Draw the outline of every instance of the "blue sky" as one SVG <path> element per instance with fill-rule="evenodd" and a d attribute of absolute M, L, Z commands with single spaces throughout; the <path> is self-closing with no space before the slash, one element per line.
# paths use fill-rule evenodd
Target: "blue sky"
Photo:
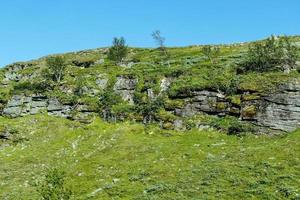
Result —
<path fill-rule="evenodd" d="M 110 45 L 113 36 L 124 36 L 130 46 L 151 47 L 155 45 L 151 37 L 151 32 L 159 29 L 167 39 L 167 46 L 181 46 L 195 44 L 222 43 L 228 43 L 254 40 L 266 37 L 271 34 L 300 34 L 300 0 L 294 0 L 186 0 L 50 0 L 1 0 L 0 7 L 0 66 L 19 61 L 25 61 L 49 54 L 100 47 Z"/>

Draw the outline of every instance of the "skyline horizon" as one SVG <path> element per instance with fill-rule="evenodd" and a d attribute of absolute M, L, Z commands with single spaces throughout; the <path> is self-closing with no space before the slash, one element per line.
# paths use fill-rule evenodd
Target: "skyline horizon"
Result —
<path fill-rule="evenodd" d="M 231 45 L 238 44 L 249 43 L 257 41 L 266 39 L 274 35 L 279 37 L 281 36 L 296 37 L 300 37 L 300 34 L 294 34 L 290 35 L 284 34 L 272 34 L 262 38 L 256 40 L 242 41 L 241 41 L 225 43 L 218 43 L 198 44 L 193 44 L 178 46 L 165 46 L 168 48 L 183 48 L 191 46 L 196 46 L 215 45 Z M 92 48 L 78 49 L 67 51 L 61 52 L 57 52 L 44 55 L 34 58 L 26 60 L 20 60 L 16 61 L 0 66 L 0 68 L 2 68 L 10 65 L 15 63 L 28 62 L 36 60 L 53 55 L 59 55 L 63 54 L 74 53 L 84 51 L 86 51 L 98 49 L 108 48 L 111 46 L 107 45 L 109 46 L 103 46 Z M 154 49 L 156 48 L 155 46 L 157 45 L 153 44 L 152 46 L 131 46 L 127 44 L 128 47 L 131 48 L 147 48 Z M 125 40 L 126 42 L 126 38 L 124 38 Z"/>

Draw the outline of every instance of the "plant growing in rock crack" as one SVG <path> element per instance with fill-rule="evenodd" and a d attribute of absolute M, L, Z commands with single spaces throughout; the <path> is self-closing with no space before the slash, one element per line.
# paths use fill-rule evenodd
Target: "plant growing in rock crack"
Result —
<path fill-rule="evenodd" d="M 49 71 L 52 76 L 54 81 L 58 83 L 60 83 L 63 78 L 63 77 L 65 74 L 66 65 L 65 58 L 62 56 L 51 56 L 53 57 L 49 57 L 46 59 L 46 63 L 49 69 Z"/>
<path fill-rule="evenodd" d="M 113 45 L 109 48 L 108 57 L 111 60 L 117 63 L 118 64 L 122 63 L 123 60 L 127 57 L 128 53 L 128 47 L 127 47 L 125 39 L 123 37 L 119 38 L 116 38 L 116 36 L 113 40 Z"/>

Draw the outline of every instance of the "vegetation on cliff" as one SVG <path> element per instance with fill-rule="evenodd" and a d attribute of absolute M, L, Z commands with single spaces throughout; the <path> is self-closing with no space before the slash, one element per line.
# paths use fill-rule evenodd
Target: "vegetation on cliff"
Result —
<path fill-rule="evenodd" d="M 42 94 L 49 97 L 58 98 L 61 102 L 74 106 L 82 104 L 87 105 L 92 110 L 98 110 L 100 115 L 104 116 L 107 111 L 116 118 L 121 115 L 118 119 L 129 117 L 139 121 L 147 121 L 147 117 L 144 113 L 148 108 L 144 108 L 145 103 L 150 105 L 158 96 L 164 100 L 152 115 L 151 120 L 159 117 L 159 113 L 168 112 L 171 104 L 175 105 L 183 97 L 188 96 L 194 91 L 204 90 L 215 91 L 225 95 L 231 100 L 246 92 L 254 93 L 255 95 L 266 94 L 277 89 L 280 84 L 300 79 L 300 75 L 297 71 L 297 57 L 299 53 L 299 37 L 272 37 L 266 40 L 250 43 L 228 45 L 204 46 L 193 46 L 181 48 L 165 48 L 164 39 L 158 31 L 152 34 L 160 47 L 156 49 L 131 48 L 127 47 L 123 38 L 115 38 L 112 47 L 64 54 L 47 57 L 24 63 L 17 63 L 1 70 L 0 77 L 3 81 L 0 87 L 0 110 L 14 94 Z M 108 97 L 107 93 L 121 95 L 123 100 L 116 98 L 109 102 L 100 101 Z M 119 80 L 121 85 L 117 92 L 115 86 Z M 131 88 L 121 88 L 128 83 Z M 130 79 L 134 83 L 129 83 Z"/>

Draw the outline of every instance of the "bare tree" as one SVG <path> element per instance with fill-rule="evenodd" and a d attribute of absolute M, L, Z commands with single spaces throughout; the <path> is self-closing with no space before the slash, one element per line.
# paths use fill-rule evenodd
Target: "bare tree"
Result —
<path fill-rule="evenodd" d="M 169 54 L 165 45 L 165 40 L 167 40 L 163 37 L 162 36 L 160 31 L 158 30 L 157 30 L 153 32 L 152 35 L 153 38 L 159 47 L 159 49 L 167 62 L 169 67 L 170 67 L 169 56 Z"/>
<path fill-rule="evenodd" d="M 220 55 L 220 48 L 215 46 L 207 45 L 202 48 L 202 53 L 209 59 L 212 64 L 213 64 L 217 63 L 215 62 L 217 57 Z"/>

